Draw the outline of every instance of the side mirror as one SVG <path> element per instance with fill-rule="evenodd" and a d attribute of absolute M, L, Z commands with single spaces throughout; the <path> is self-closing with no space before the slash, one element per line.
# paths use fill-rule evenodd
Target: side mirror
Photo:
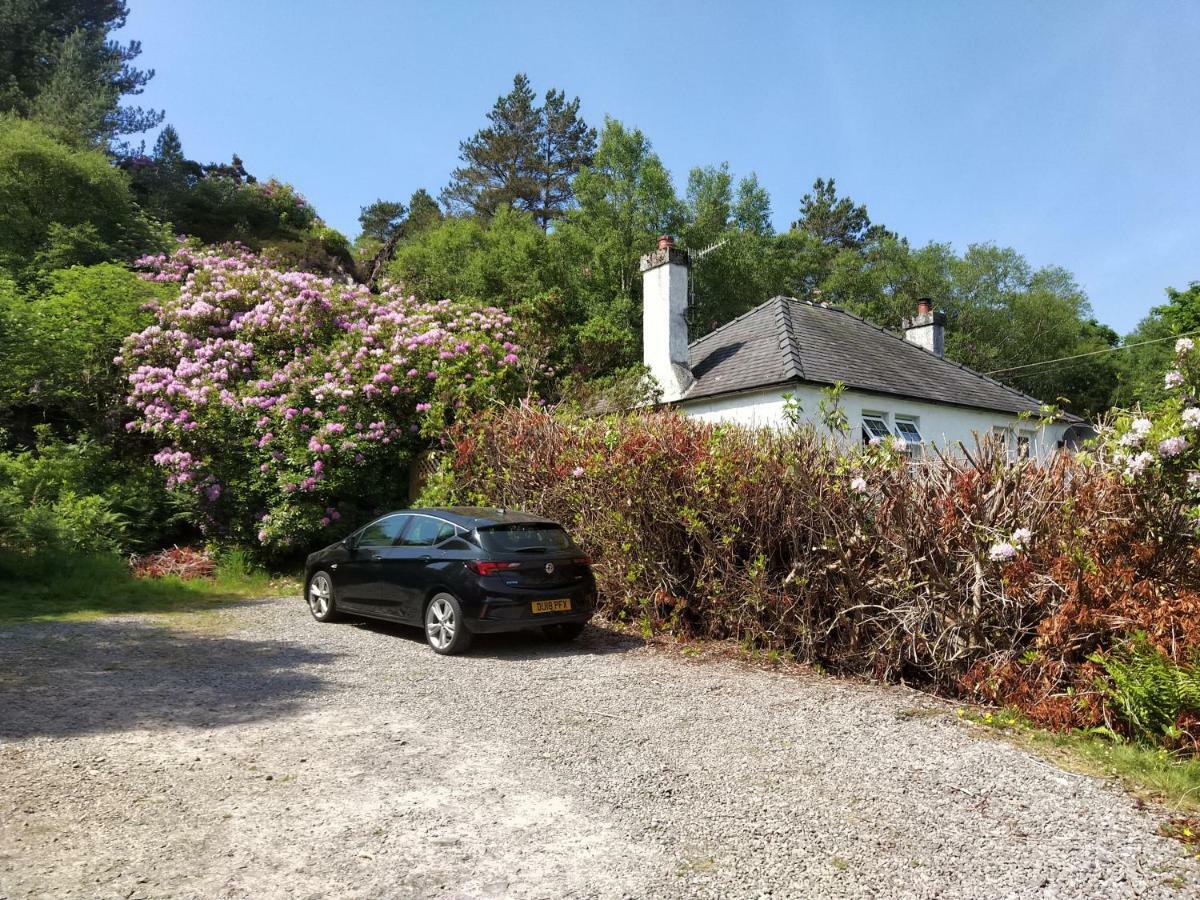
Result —
<path fill-rule="evenodd" d="M 353 552 L 356 548 L 357 542 L 355 536 L 351 535 L 343 539 L 341 543 L 348 551 Z"/>

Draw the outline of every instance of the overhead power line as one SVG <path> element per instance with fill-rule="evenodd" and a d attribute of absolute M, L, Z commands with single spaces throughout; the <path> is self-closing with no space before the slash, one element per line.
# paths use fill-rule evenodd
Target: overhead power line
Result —
<path fill-rule="evenodd" d="M 1167 341 L 1200 334 L 1200 329 L 1191 331 L 1114 347 L 1110 347 L 1094 351 L 1005 368 L 990 371 L 983 374 L 990 376 L 1001 373 L 1006 373 L 1073 360 L 1130 349 L 1135 347 Z"/>

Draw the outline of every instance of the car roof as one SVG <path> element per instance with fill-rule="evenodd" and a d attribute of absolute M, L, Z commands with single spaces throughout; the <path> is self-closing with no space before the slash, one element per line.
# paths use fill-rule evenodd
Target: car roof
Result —
<path fill-rule="evenodd" d="M 486 528 L 499 525 L 519 523 L 539 523 L 558 524 L 547 518 L 518 510 L 486 507 L 440 507 L 438 508 L 418 508 L 399 510 L 395 513 L 413 513 L 437 516 L 467 529 Z"/>

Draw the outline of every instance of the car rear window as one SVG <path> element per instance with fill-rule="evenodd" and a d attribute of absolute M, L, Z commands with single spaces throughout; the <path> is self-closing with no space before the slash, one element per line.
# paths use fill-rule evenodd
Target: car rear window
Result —
<path fill-rule="evenodd" d="M 512 523 L 478 529 L 478 533 L 485 549 L 491 552 L 541 552 L 567 549 L 572 545 L 568 534 L 559 526 L 551 523 Z"/>

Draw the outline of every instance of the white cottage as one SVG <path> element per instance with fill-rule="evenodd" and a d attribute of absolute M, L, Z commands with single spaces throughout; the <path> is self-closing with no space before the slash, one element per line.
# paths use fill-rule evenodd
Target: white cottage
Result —
<path fill-rule="evenodd" d="M 644 297 L 644 362 L 663 390 L 662 401 L 697 419 L 776 427 L 785 424 L 785 393 L 800 404 L 800 419 L 815 422 L 823 389 L 840 381 L 846 387 L 840 403 L 850 422 L 852 439 L 896 436 L 914 447 L 935 443 L 953 448 L 959 441 L 971 447 L 976 436 L 993 435 L 1003 438 L 1014 454 L 1035 454 L 1044 459 L 1059 448 L 1076 446 L 1091 430 L 1077 417 L 1064 414 L 1048 425 L 1039 424 L 1040 401 L 943 357 L 945 314 L 934 311 L 930 300 L 918 300 L 917 315 L 905 321 L 902 337 L 833 306 L 777 296 L 689 345 L 687 319 L 689 256 L 664 235 L 657 250 L 642 258 Z"/>

